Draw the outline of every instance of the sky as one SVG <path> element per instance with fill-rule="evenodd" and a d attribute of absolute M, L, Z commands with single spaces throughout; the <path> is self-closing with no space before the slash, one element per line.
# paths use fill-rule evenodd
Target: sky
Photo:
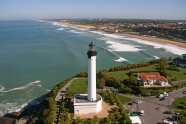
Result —
<path fill-rule="evenodd" d="M 186 0 L 0 0 L 0 20 L 17 20 L 40 19 L 88 19 L 97 18 L 101 19 L 105 18 L 118 19 L 157 19 L 180 20 L 186 20 Z"/>

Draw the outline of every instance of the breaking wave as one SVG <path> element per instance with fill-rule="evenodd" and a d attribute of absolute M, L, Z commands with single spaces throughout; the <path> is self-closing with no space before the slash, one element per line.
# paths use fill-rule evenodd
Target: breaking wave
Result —
<path fill-rule="evenodd" d="M 9 90 L 5 90 L 5 87 L 4 86 L 0 86 L 0 92 L 6 93 L 7 92 L 18 90 L 24 89 L 28 88 L 28 87 L 33 85 L 36 84 L 40 83 L 42 81 L 36 80 L 38 81 L 31 82 L 23 86 L 15 88 Z"/>
<path fill-rule="evenodd" d="M 127 61 L 127 60 L 121 57 L 119 57 L 119 59 L 113 61 L 120 62 Z"/>
<path fill-rule="evenodd" d="M 157 56 L 152 56 L 156 59 L 161 59 Z"/>
<path fill-rule="evenodd" d="M 166 51 L 174 54 L 181 55 L 186 53 L 186 48 L 179 47 L 174 45 L 168 44 L 159 43 L 153 42 L 148 41 L 139 39 L 131 38 L 132 39 L 134 40 L 132 41 L 138 42 L 138 43 L 147 45 L 154 46 L 154 48 L 162 48 Z"/>
<path fill-rule="evenodd" d="M 0 103 L 0 108 L 1 108 L 0 112 L 0 116 L 2 116 L 7 113 L 16 112 L 18 112 L 23 108 L 29 104 L 25 103 L 19 106 L 18 103 L 8 103 L 4 104 Z"/>
<path fill-rule="evenodd" d="M 109 52 L 111 55 L 119 59 L 117 59 L 113 61 L 119 62 L 128 61 L 122 57 L 121 57 L 109 50 L 103 47 L 99 46 L 96 47 L 98 47 Z"/>
<path fill-rule="evenodd" d="M 4 86 L 0 85 L 0 92 L 1 92 L 6 88 Z"/>
<path fill-rule="evenodd" d="M 58 28 L 60 29 L 56 29 L 59 30 L 64 30 L 64 28 Z"/>
<path fill-rule="evenodd" d="M 119 51 L 132 52 L 137 52 L 141 50 L 132 46 L 133 45 L 118 43 L 119 42 L 107 41 L 106 44 L 109 44 L 108 48 L 110 48 L 110 51 Z"/>
<path fill-rule="evenodd" d="M 186 48 L 179 47 L 171 44 L 160 43 L 156 42 L 149 41 L 135 38 L 130 38 L 125 36 L 121 36 L 113 34 L 109 34 L 102 32 L 94 31 L 90 31 L 90 32 L 98 34 L 109 37 L 114 38 L 127 40 L 135 42 L 146 45 L 154 46 L 154 48 L 159 49 L 157 48 L 161 48 L 168 52 L 178 55 L 181 55 L 186 53 Z"/>
<path fill-rule="evenodd" d="M 70 30 L 70 32 L 75 33 L 82 33 L 84 32 L 79 32 L 75 30 Z"/>

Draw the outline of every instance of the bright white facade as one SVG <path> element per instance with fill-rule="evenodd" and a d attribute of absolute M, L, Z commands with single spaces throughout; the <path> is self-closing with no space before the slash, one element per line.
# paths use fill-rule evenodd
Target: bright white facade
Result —
<path fill-rule="evenodd" d="M 96 56 L 90 56 L 92 57 L 88 59 L 88 100 L 91 101 L 95 101 L 96 99 Z"/>
<path fill-rule="evenodd" d="M 132 124 L 142 124 L 142 123 L 141 119 L 137 116 L 131 116 L 129 117 L 132 122 Z"/>
<path fill-rule="evenodd" d="M 97 101 L 90 102 L 92 101 L 87 100 L 87 94 L 77 94 L 75 95 L 74 104 L 74 114 L 76 115 L 80 114 L 78 115 L 84 114 L 97 113 L 101 111 L 102 109 L 102 97 L 99 95 L 97 95 Z M 78 98 L 79 95 L 80 97 L 84 96 L 84 98 Z"/>
<path fill-rule="evenodd" d="M 142 73 L 137 73 L 137 77 L 139 81 L 140 80 L 141 81 L 143 86 L 150 86 L 154 85 L 167 86 L 168 85 L 168 81 L 165 77 L 161 76 L 160 76 L 159 72 L 140 72 Z"/>
<path fill-rule="evenodd" d="M 96 94 L 96 59 L 97 51 L 96 53 L 94 46 L 95 46 L 91 41 L 91 44 L 89 46 L 89 51 L 87 52 L 88 58 L 88 94 L 75 94 L 74 97 L 74 114 L 77 115 L 87 114 L 96 113 L 100 112 L 102 109 L 102 98 L 101 96 Z"/>

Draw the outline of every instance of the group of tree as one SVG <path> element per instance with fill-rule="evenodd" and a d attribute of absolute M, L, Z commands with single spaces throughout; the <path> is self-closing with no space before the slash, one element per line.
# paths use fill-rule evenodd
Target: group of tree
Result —
<path fill-rule="evenodd" d="M 64 99 L 61 104 L 60 109 L 60 113 L 61 111 L 60 116 L 60 124 L 68 124 L 73 123 L 73 119 L 74 115 L 72 112 L 70 115 L 69 110 L 70 106 L 71 98 L 68 98 L 68 97 Z"/>
<path fill-rule="evenodd" d="M 186 110 L 185 110 L 181 112 L 180 111 L 178 118 L 179 122 L 178 120 L 178 124 L 186 124 Z"/>
<path fill-rule="evenodd" d="M 169 65 L 169 69 L 172 70 L 176 71 L 180 71 L 180 69 L 175 65 Z"/>
<path fill-rule="evenodd" d="M 136 64 L 132 64 L 117 66 L 112 67 L 108 70 L 111 72 L 116 71 L 124 71 L 137 68 L 150 66 L 151 64 L 151 62 L 146 62 L 142 61 L 142 62 Z M 152 61 L 153 65 L 155 62 L 156 61 Z"/>
<path fill-rule="evenodd" d="M 56 103 L 55 98 L 57 94 L 63 86 L 64 87 L 70 80 L 71 79 L 66 79 L 66 80 L 56 85 L 45 97 L 41 102 L 36 108 L 34 112 L 32 117 L 29 119 L 30 123 L 31 124 L 49 124 L 54 123 L 54 122 L 56 118 Z"/>
<path fill-rule="evenodd" d="M 113 92 L 108 90 L 104 91 L 99 91 L 98 94 L 100 94 L 104 100 L 105 101 L 109 104 L 113 104 L 111 105 L 116 104 L 117 106 L 118 107 L 113 108 L 109 114 L 109 116 L 103 120 L 106 123 L 117 123 L 126 124 L 130 124 L 131 122 L 127 114 L 127 113 L 123 107 L 123 104 L 121 102 L 117 92 Z"/>

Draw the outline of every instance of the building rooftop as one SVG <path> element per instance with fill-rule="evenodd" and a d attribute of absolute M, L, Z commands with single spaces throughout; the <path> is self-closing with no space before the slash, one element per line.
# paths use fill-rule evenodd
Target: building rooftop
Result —
<path fill-rule="evenodd" d="M 167 79 L 165 77 L 161 76 L 143 76 L 140 78 L 144 81 L 152 80 L 156 80 L 167 81 Z"/>
<path fill-rule="evenodd" d="M 96 95 L 96 100 L 94 101 L 89 101 L 88 98 L 88 94 L 75 94 L 74 97 L 74 103 L 96 103 L 102 99 L 103 98 L 99 95 Z"/>
<path fill-rule="evenodd" d="M 160 73 L 158 72 L 138 72 L 137 74 L 140 76 L 144 76 L 153 75 L 160 75 Z"/>

